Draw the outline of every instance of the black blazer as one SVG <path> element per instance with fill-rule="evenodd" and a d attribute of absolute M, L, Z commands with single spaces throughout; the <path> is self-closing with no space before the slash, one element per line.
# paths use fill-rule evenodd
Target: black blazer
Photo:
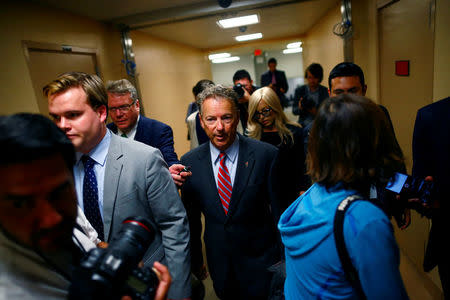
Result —
<path fill-rule="evenodd" d="M 284 71 L 276 70 L 275 69 L 276 86 L 276 90 L 277 94 L 281 93 L 279 88 L 283 88 L 285 93 L 286 92 L 287 92 L 289 87 L 287 81 L 286 76 Z M 261 85 L 262 87 L 267 86 L 272 83 L 272 72 L 268 71 L 261 75 Z"/>
<path fill-rule="evenodd" d="M 161 152 L 168 166 L 179 162 L 177 155 L 174 150 L 173 133 L 171 127 L 159 121 L 141 116 L 140 116 L 135 135 L 135 140 L 159 149 Z M 118 131 L 117 127 L 114 123 L 110 123 L 106 126 L 116 134 Z"/>
<path fill-rule="evenodd" d="M 429 240 L 424 261 L 424 267 L 425 271 L 429 271 L 435 267 L 444 256 L 448 256 L 448 247 L 443 244 L 448 239 L 444 229 L 448 228 L 448 221 L 444 221 L 444 217 L 448 217 L 448 208 L 450 197 L 450 190 L 448 186 L 450 181 L 450 123 L 449 119 L 450 113 L 450 97 L 423 107 L 418 112 L 416 118 L 413 137 L 413 175 L 422 178 L 426 176 L 432 176 L 437 190 L 436 197 L 440 204 L 440 208 L 433 210 L 432 215 L 433 224 L 429 236 Z"/>
<path fill-rule="evenodd" d="M 216 186 L 212 165 L 210 151 L 210 143 L 205 143 L 184 155 L 181 159 L 182 164 L 191 166 L 192 175 L 184 184 L 182 190 L 182 199 L 186 208 L 191 228 L 191 242 L 192 264 L 193 270 L 198 269 L 203 265 L 201 235 L 202 227 L 199 213 L 203 212 L 205 219 L 205 226 L 204 239 L 209 270 L 216 292 L 221 293 L 227 289 L 226 282 L 226 277 L 230 269 L 238 282 L 242 284 L 241 290 L 248 292 L 247 297 L 267 297 L 271 276 L 267 268 L 280 260 L 280 238 L 276 226 L 279 216 L 276 202 L 277 194 L 275 180 L 276 165 L 278 150 L 274 146 L 239 135 L 239 154 L 235 180 L 233 186 L 232 196 L 228 214 L 224 213 Z"/>

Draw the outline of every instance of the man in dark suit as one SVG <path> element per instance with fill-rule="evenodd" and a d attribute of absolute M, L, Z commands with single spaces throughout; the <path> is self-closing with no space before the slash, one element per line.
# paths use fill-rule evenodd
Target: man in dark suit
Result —
<path fill-rule="evenodd" d="M 267 299 L 271 277 L 267 268 L 280 260 L 280 241 L 276 226 L 278 220 L 277 195 L 274 177 L 278 150 L 271 145 L 239 135 L 236 131 L 239 120 L 239 113 L 237 105 L 237 94 L 231 89 L 219 85 L 206 88 L 198 97 L 201 124 L 210 140 L 184 155 L 181 159 L 183 165 L 191 166 L 192 176 L 186 180 L 182 188 L 182 199 L 187 210 L 191 228 L 192 267 L 194 273 L 203 280 L 207 275 L 203 261 L 202 254 L 200 213 L 204 213 L 205 221 L 204 239 L 208 265 L 216 294 L 222 299 Z"/>
<path fill-rule="evenodd" d="M 70 72 L 61 75 L 44 88 L 44 94 L 48 99 L 50 115 L 57 126 L 61 128 L 72 142 L 76 151 L 76 161 L 73 169 L 76 191 L 79 205 L 98 234 L 100 239 L 109 242 L 118 234 L 122 220 L 130 216 L 141 216 L 147 218 L 156 230 L 154 240 L 144 255 L 143 264 L 150 267 L 156 259 L 167 265 L 173 278 L 173 283 L 169 291 L 169 299 L 181 299 L 189 297 L 191 292 L 190 279 L 189 230 L 186 213 L 170 174 L 159 150 L 144 144 L 112 134 L 106 127 L 107 109 L 107 92 L 99 76 L 78 72 Z"/>
<path fill-rule="evenodd" d="M 436 190 L 430 209 L 431 209 L 432 226 L 430 233 L 424 261 L 424 271 L 429 272 L 437 265 L 444 293 L 445 299 L 450 299 L 449 262 L 449 255 L 447 241 L 446 228 L 449 228 L 448 223 L 444 218 L 448 216 L 448 202 L 450 199 L 450 190 L 448 186 L 450 182 L 450 123 L 449 119 L 450 113 L 450 97 L 428 105 L 418 110 L 414 128 L 413 141 L 413 168 L 412 172 L 413 176 L 420 178 L 431 176 L 435 186 Z"/>
<path fill-rule="evenodd" d="M 114 81 L 109 81 L 106 87 L 108 94 L 108 106 L 113 123 L 106 125 L 111 131 L 120 136 L 130 138 L 156 148 L 160 150 L 167 164 L 170 166 L 179 162 L 174 149 L 173 133 L 171 127 L 161 122 L 139 115 L 140 107 L 140 103 L 137 94 L 136 88 L 126 79 Z"/>
<path fill-rule="evenodd" d="M 343 62 L 336 65 L 331 71 L 328 78 L 329 90 L 330 96 L 333 97 L 342 94 L 354 94 L 362 96 L 365 96 L 367 88 L 363 71 L 357 64 L 350 62 Z M 403 207 L 400 202 L 393 200 L 394 195 L 388 192 L 382 187 L 376 187 L 376 193 L 374 190 L 370 197 L 374 199 L 376 198 L 381 202 L 386 213 L 390 216 L 394 216 L 400 229 L 406 229 L 410 224 L 410 210 Z M 387 108 L 382 105 L 378 105 L 385 115 L 389 123 L 396 142 L 396 150 L 402 157 L 402 151 L 395 137 L 395 131 Z M 312 123 L 303 130 L 307 131 L 306 137 L 307 136 L 312 125 Z M 404 167 L 397 172 L 406 173 L 406 168 Z"/>
<path fill-rule="evenodd" d="M 277 63 L 276 58 L 270 58 L 268 61 L 268 66 L 269 70 L 261 75 L 261 87 L 268 86 L 272 88 L 277 94 L 283 107 L 287 107 L 287 99 L 285 95 L 289 88 L 286 77 L 285 72 L 276 69 Z"/>

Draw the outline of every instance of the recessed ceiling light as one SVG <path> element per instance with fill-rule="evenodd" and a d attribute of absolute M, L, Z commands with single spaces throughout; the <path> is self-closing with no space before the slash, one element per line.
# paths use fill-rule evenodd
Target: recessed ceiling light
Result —
<path fill-rule="evenodd" d="M 214 54 L 210 54 L 208 57 L 210 61 L 211 60 L 219 58 L 224 58 L 229 57 L 232 55 L 229 53 L 218 53 Z"/>
<path fill-rule="evenodd" d="M 296 53 L 302 52 L 303 49 L 300 47 L 298 48 L 284 49 L 283 52 L 283 54 L 287 54 Z"/>
<path fill-rule="evenodd" d="M 257 33 L 253 34 L 251 34 L 245 35 L 237 36 L 234 38 L 238 41 L 244 41 L 258 39 L 262 38 L 262 33 Z"/>
<path fill-rule="evenodd" d="M 292 42 L 294 43 L 289 43 L 286 47 L 289 49 L 295 48 L 299 48 L 301 46 L 302 42 Z"/>
<path fill-rule="evenodd" d="M 240 57 L 236 56 L 232 56 L 234 57 L 217 58 L 212 60 L 212 63 L 224 63 L 236 61 L 240 60 Z"/>
<path fill-rule="evenodd" d="M 259 23 L 259 19 L 257 14 L 252 14 L 254 15 L 251 15 L 239 17 L 224 19 L 217 21 L 217 23 L 220 27 L 225 28 L 230 28 Z"/>

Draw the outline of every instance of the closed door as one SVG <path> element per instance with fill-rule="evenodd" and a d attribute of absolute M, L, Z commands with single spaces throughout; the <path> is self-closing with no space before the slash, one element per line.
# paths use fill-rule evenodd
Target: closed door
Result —
<path fill-rule="evenodd" d="M 91 74 L 97 74 L 96 59 L 96 55 L 94 50 L 65 47 L 63 52 L 62 47 L 51 45 L 39 45 L 39 46 L 29 43 L 25 46 L 30 75 L 35 92 L 37 102 L 40 113 L 47 116 L 48 114 L 48 105 L 46 97 L 43 96 L 42 90 L 44 86 L 53 80 L 59 75 L 65 72 L 76 71 L 85 72 Z"/>

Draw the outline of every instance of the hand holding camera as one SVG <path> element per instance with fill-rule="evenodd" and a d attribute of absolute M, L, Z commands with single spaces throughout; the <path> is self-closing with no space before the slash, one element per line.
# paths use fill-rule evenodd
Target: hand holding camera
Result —
<path fill-rule="evenodd" d="M 69 295 L 68 299 L 120 299 L 124 296 L 129 296 L 133 299 L 149 300 L 154 298 L 159 281 L 157 276 L 154 271 L 148 268 L 139 268 L 138 265 L 154 238 L 154 230 L 151 224 L 144 217 L 129 217 L 122 222 L 122 227 L 115 239 L 110 243 L 108 248 L 104 249 L 97 248 L 90 250 L 81 261 L 80 266 L 75 270 L 71 285 L 69 289 Z"/>

